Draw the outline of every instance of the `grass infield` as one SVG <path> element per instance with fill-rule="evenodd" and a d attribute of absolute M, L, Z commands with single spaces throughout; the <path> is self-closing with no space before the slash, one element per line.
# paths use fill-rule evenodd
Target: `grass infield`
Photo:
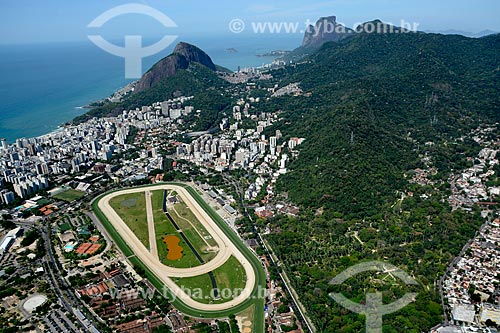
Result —
<path fill-rule="evenodd" d="M 131 194 L 126 194 L 118 196 L 110 200 L 110 205 L 130 229 L 146 247 L 149 251 L 150 250 L 148 224 L 147 220 L 145 194 L 143 193 L 133 193 Z"/>
<path fill-rule="evenodd" d="M 213 272 L 219 291 L 219 299 L 214 298 L 215 295 L 212 290 L 212 285 L 208 274 L 204 274 L 199 276 L 187 278 L 175 278 L 174 281 L 178 285 L 186 290 L 194 291 L 191 294 L 196 301 L 206 304 L 217 304 L 226 302 L 232 300 L 245 287 L 246 281 L 246 276 L 244 268 L 235 257 L 231 256 L 228 261 L 214 271 Z M 195 291 L 201 291 L 200 293 L 196 293 Z"/>
<path fill-rule="evenodd" d="M 183 240 L 175 228 L 163 212 L 163 193 L 162 189 L 157 191 L 152 191 L 152 206 L 154 218 L 155 230 L 155 234 L 157 245 L 159 259 L 164 265 L 177 268 L 189 268 L 199 266 L 201 265 L 197 258 L 187 244 Z M 166 235 L 172 235 L 177 236 L 180 240 L 179 244 L 183 249 L 183 257 L 177 260 L 168 260 L 167 257 L 168 251 L 163 239 Z"/>

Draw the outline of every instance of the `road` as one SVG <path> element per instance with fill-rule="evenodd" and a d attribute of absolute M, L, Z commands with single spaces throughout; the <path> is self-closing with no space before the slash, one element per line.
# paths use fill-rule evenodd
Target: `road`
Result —
<path fill-rule="evenodd" d="M 491 222 L 491 216 L 487 222 L 482 225 L 475 235 L 474 238 L 470 239 L 467 243 L 462 249 L 459 255 L 453 259 L 451 263 L 447 268 L 445 272 L 438 282 L 438 287 L 440 295 L 441 300 L 441 304 L 443 309 L 444 325 L 448 325 L 449 321 L 449 317 L 448 314 L 452 312 L 450 308 L 445 302 L 445 298 L 443 288 L 443 284 L 449 273 L 451 273 L 460 260 L 460 259 L 464 257 L 466 251 L 470 248 L 473 243 L 475 239 L 480 233 L 484 232 L 484 230 Z"/>
<path fill-rule="evenodd" d="M 74 296 L 70 290 L 70 288 L 62 278 L 56 261 L 53 254 L 51 246 L 51 242 L 49 232 L 46 226 L 42 229 L 42 236 L 45 243 L 46 250 L 49 260 L 45 264 L 45 268 L 52 286 L 56 293 L 64 308 L 70 313 L 74 314 L 74 307 L 78 307 L 79 303 Z M 75 314 L 75 318 L 77 318 L 77 323 L 82 327 L 84 331 L 88 331 L 87 325 L 79 320 Z"/>
<path fill-rule="evenodd" d="M 150 248 L 150 253 L 156 258 L 158 258 L 158 252 L 156 240 L 156 237 L 154 221 L 154 216 L 152 206 L 151 198 L 152 194 L 150 190 L 146 190 L 148 191 L 145 191 L 146 211 L 147 215 L 148 231 Z"/>
<path fill-rule="evenodd" d="M 288 293 L 292 299 L 292 305 L 299 313 L 301 317 L 301 322 L 305 324 L 308 330 L 313 333 L 316 332 L 316 329 L 310 318 L 305 314 L 305 309 L 301 303 L 300 304 L 299 298 L 292 286 L 291 288 L 290 282 L 284 270 L 283 273 L 279 273 L 281 280 L 285 286 Z M 249 213 L 243 201 L 242 190 L 241 190 L 238 182 L 234 180 L 231 176 L 223 175 L 225 180 L 231 182 L 239 196 L 239 200 L 240 204 L 244 211 L 245 217 L 246 215 L 253 224 L 254 222 L 252 217 Z M 254 232 L 258 235 L 260 243 L 270 258 L 273 265 L 278 268 L 281 264 L 276 256 L 276 260 L 271 248 L 269 249 L 263 238 L 260 233 L 257 227 L 254 224 Z"/>
<path fill-rule="evenodd" d="M 155 187 L 128 189 L 108 194 L 101 199 L 98 203 L 99 208 L 123 239 L 136 255 L 168 288 L 173 293 L 188 306 L 204 311 L 218 311 L 230 309 L 242 303 L 249 298 L 256 282 L 255 273 L 249 261 L 238 249 L 229 238 L 211 218 L 208 214 L 189 193 L 184 187 L 168 184 L 161 184 Z M 144 192 L 154 190 L 173 190 L 177 192 L 181 198 L 190 208 L 196 217 L 202 224 L 218 245 L 219 251 L 217 255 L 214 259 L 207 263 L 196 267 L 184 269 L 169 267 L 161 263 L 157 256 L 153 256 L 150 252 L 112 208 L 109 203 L 112 198 L 125 194 Z M 204 304 L 195 301 L 186 294 L 171 278 L 176 277 L 192 277 L 208 273 L 223 265 L 233 255 L 241 264 L 245 270 L 247 279 L 245 287 L 241 294 L 230 301 L 219 304 Z"/>

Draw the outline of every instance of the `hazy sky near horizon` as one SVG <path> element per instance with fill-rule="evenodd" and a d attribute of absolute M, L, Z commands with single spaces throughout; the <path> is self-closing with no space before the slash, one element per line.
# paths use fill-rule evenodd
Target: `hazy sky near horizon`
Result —
<path fill-rule="evenodd" d="M 174 1 L 168 0 L 140 0 L 135 2 L 151 6 L 166 14 L 177 24 L 177 28 L 166 28 L 151 18 L 135 14 L 130 14 L 115 18 L 97 31 L 107 39 L 119 39 L 126 35 L 141 35 L 147 38 L 155 38 L 166 34 L 177 35 L 181 38 L 230 35 L 229 22 L 234 19 L 242 19 L 247 27 L 244 36 L 251 34 L 251 27 L 253 22 L 296 22 L 305 27 L 306 20 L 316 21 L 321 16 L 337 15 L 337 21 L 351 27 L 356 23 L 377 19 L 399 26 L 401 21 L 419 24 L 418 29 L 424 31 L 445 31 L 450 29 L 476 33 L 488 29 L 500 32 L 500 21 L 498 17 L 500 6 L 499 0 L 366 0 L 311 0 L 307 2 L 295 0 L 258 1 L 226 0 L 209 1 L 191 0 Z M 95 34 L 96 30 L 86 27 L 92 20 L 107 10 L 119 5 L 133 3 L 135 1 L 112 0 L 46 0 L 42 1 L 30 0 L 1 0 L 0 23 L 0 44 L 36 43 L 86 40 L 88 34 Z M 300 29 L 292 38 L 302 39 Z"/>

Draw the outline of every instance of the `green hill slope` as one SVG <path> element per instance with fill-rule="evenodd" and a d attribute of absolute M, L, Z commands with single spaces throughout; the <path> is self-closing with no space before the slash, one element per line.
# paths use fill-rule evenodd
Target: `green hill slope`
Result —
<path fill-rule="evenodd" d="M 289 167 L 289 173 L 278 179 L 278 190 L 303 208 L 298 218 L 280 216 L 266 221 L 272 232 L 267 237 L 320 332 L 364 332 L 364 318 L 340 308 L 327 294 L 334 290 L 328 284 L 329 280 L 350 266 L 365 260 L 385 260 L 409 272 L 420 282 L 417 301 L 398 313 L 384 317 L 384 332 L 427 332 L 443 319 L 437 284 L 445 269 L 484 221 L 478 214 L 459 211 L 452 212 L 446 200 L 449 186 L 446 181 L 450 172 L 462 168 L 466 157 L 477 155 L 477 144 L 467 139 L 459 144 L 447 144 L 455 138 L 468 133 L 480 123 L 494 123 L 500 119 L 500 35 L 474 39 L 456 36 L 413 34 L 360 34 L 346 41 L 326 44 L 303 64 L 286 68 L 274 74 L 281 87 L 296 81 L 310 96 L 272 98 L 259 108 L 272 111 L 283 110 L 283 122 L 278 126 L 283 132 L 307 138 L 300 148 L 300 155 Z M 379 275 L 365 274 L 344 283 L 340 291 L 357 302 L 362 302 L 368 287 L 384 291 L 384 302 L 391 303 L 410 290 L 389 278 L 389 285 L 379 286 Z M 438 173 L 433 176 L 436 186 L 420 186 L 408 183 L 408 174 L 417 167 L 424 167 L 422 160 L 426 153 Z M 402 193 L 414 192 L 414 197 L 401 200 Z"/>
<path fill-rule="evenodd" d="M 282 82 L 300 82 L 304 90 L 311 92 L 313 96 L 296 99 L 286 98 L 271 102 L 267 108 L 296 110 L 286 113 L 289 130 L 308 139 L 302 149 L 300 157 L 290 168 L 294 171 L 281 178 L 281 189 L 289 193 L 292 200 L 307 206 L 327 206 L 347 214 L 354 214 L 360 217 L 375 214 L 381 205 L 393 199 L 395 190 L 402 188 L 402 172 L 416 165 L 418 156 L 415 152 L 419 145 L 428 141 L 441 140 L 465 130 L 482 119 L 496 120 L 500 115 L 500 102 L 497 97 L 499 89 L 500 36 L 471 40 L 462 36 L 413 34 L 360 35 L 343 43 L 326 45 L 309 60 L 313 63 L 284 70 L 279 78 Z M 303 188 L 312 189 L 304 196 Z"/>

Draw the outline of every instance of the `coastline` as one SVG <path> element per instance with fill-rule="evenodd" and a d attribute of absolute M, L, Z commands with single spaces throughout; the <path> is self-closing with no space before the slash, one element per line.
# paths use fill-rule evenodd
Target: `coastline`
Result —
<path fill-rule="evenodd" d="M 113 75 L 123 70 L 121 59 L 112 57 L 107 59 L 102 55 L 93 55 L 97 51 L 91 46 L 83 44 L 77 47 L 79 56 L 75 61 L 92 58 L 96 61 L 87 62 L 76 71 L 66 69 L 55 62 L 62 62 L 60 51 L 44 46 L 30 46 L 31 54 L 36 54 L 42 51 L 47 52 L 50 56 L 46 64 L 48 73 L 26 72 L 26 77 L 18 77 L 18 81 L 22 82 L 33 78 L 55 76 L 54 84 L 50 85 L 38 83 L 29 89 L 5 90 L 6 106 L 0 117 L 0 137 L 5 137 L 9 144 L 15 143 L 17 139 L 26 139 L 42 137 L 61 131 L 77 117 L 86 113 L 92 109 L 94 104 L 111 98 L 128 86 L 130 82 L 123 82 L 121 75 Z M 227 47 L 217 46 L 208 52 L 214 55 L 214 62 L 233 69 L 237 62 L 241 64 L 241 68 L 262 68 L 263 64 L 255 49 L 247 49 L 235 42 L 239 52 L 228 56 Z M 259 53 L 264 53 L 268 50 L 273 50 L 276 45 L 268 45 L 258 48 Z M 7 72 L 6 81 L 12 81 L 8 74 L 17 75 L 16 68 L 12 68 Z M 24 51 L 30 65 L 39 68 Z M 154 64 L 157 60 L 148 60 L 146 66 Z M 23 102 L 26 95 L 30 97 L 30 103 Z M 118 83 L 120 88 L 115 88 L 118 81 L 123 83 Z M 90 71 L 89 66 L 97 67 Z M 74 75 L 79 75 L 76 81 Z M 10 60 L 5 58 L 6 64 Z M 66 51 L 72 52 L 73 48 Z"/>
<path fill-rule="evenodd" d="M 134 81 L 116 90 L 110 95 L 104 98 L 95 100 L 85 105 L 73 107 L 73 109 L 83 111 L 78 115 L 73 117 L 69 120 L 59 124 L 54 128 L 41 135 L 27 136 L 20 136 L 13 139 L 7 140 L 8 144 L 12 144 L 21 139 L 36 139 L 48 137 L 57 134 L 61 132 L 72 123 L 75 118 L 85 114 L 96 107 L 91 105 L 94 104 L 103 103 L 107 101 L 112 101 L 117 98 L 125 96 L 129 92 L 134 90 L 135 84 L 139 81 Z"/>
<path fill-rule="evenodd" d="M 59 125 L 43 134 L 39 135 L 29 136 L 21 136 L 17 137 L 14 139 L 8 139 L 7 142 L 9 145 L 14 144 L 18 140 L 27 139 L 25 140 L 34 139 L 39 139 L 51 136 L 59 133 L 64 131 L 64 130 L 72 120 L 70 120 Z M 75 109 L 86 109 L 83 107 L 75 107 Z M 86 112 L 86 111 L 82 113 L 83 114 L 87 113 Z"/>

